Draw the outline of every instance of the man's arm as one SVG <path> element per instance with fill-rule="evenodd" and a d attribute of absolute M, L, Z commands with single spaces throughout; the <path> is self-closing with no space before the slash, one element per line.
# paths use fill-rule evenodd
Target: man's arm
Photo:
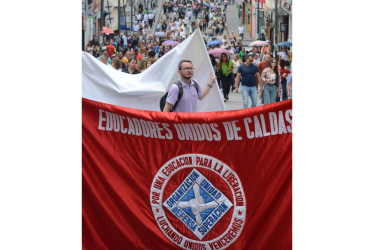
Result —
<path fill-rule="evenodd" d="M 167 102 L 166 102 L 164 107 L 163 112 L 169 112 L 173 105 Z"/>
<path fill-rule="evenodd" d="M 202 90 L 202 96 L 198 99 L 201 100 L 207 95 L 211 88 L 213 88 L 215 82 L 216 76 L 212 75 L 212 73 L 210 73 L 210 80 L 206 87 Z"/>
<path fill-rule="evenodd" d="M 256 75 L 257 80 L 260 85 L 260 91 L 264 90 L 263 89 L 263 87 L 261 79 L 259 72 L 257 72 Z"/>
<path fill-rule="evenodd" d="M 239 89 L 239 84 L 241 76 L 241 73 L 237 72 L 237 75 L 235 79 L 235 92 L 238 93 Z"/>

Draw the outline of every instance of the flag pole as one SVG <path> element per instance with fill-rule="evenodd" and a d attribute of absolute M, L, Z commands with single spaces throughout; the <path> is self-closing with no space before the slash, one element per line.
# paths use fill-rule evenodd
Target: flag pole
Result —
<path fill-rule="evenodd" d="M 121 37 L 120 36 L 121 32 L 119 31 L 121 31 L 120 22 L 120 17 L 121 11 L 120 0 L 118 0 L 118 36 L 117 49 L 118 52 L 120 45 L 120 41 Z"/>
<path fill-rule="evenodd" d="M 100 29 L 100 44 L 104 43 L 103 42 L 103 25 L 104 19 L 103 21 L 104 17 L 104 0 L 101 0 L 101 9 L 100 7 L 101 14 Z"/>

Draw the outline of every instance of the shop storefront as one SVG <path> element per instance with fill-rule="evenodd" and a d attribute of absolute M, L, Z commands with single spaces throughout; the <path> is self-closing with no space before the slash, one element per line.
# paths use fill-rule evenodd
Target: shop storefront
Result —
<path fill-rule="evenodd" d="M 252 39 L 255 40 L 265 40 L 266 38 L 266 25 L 264 16 L 264 12 L 265 0 L 259 0 L 259 7 L 257 0 L 251 0 L 250 4 L 248 7 L 248 24 L 250 29 L 248 30 L 250 33 Z"/>
<path fill-rule="evenodd" d="M 279 42 L 288 41 L 292 41 L 292 0 L 281 0 L 280 3 L 280 8 L 278 8 L 279 23 L 279 27 L 280 33 Z"/>

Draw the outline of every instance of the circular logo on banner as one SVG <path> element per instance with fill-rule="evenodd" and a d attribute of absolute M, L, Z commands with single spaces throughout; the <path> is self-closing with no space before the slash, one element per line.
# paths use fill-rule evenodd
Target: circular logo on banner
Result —
<path fill-rule="evenodd" d="M 178 156 L 170 160 L 160 168 L 154 178 L 151 189 L 150 200 L 155 219 L 160 229 L 169 240 L 180 247 L 186 249 L 224 249 L 231 245 L 239 236 L 244 226 L 246 210 L 245 195 L 239 178 L 233 170 L 222 162 L 210 156 L 199 154 L 188 154 Z"/>

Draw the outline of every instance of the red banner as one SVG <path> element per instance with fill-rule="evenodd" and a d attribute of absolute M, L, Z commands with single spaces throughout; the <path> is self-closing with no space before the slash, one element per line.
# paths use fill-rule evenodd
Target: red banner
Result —
<path fill-rule="evenodd" d="M 83 99 L 82 115 L 83 127 L 82 209 L 83 223 L 82 227 L 83 249 L 225 249 L 257 249 L 280 250 L 292 248 L 292 100 L 249 109 L 231 111 L 198 113 L 166 113 L 139 110 L 116 106 Z"/>

